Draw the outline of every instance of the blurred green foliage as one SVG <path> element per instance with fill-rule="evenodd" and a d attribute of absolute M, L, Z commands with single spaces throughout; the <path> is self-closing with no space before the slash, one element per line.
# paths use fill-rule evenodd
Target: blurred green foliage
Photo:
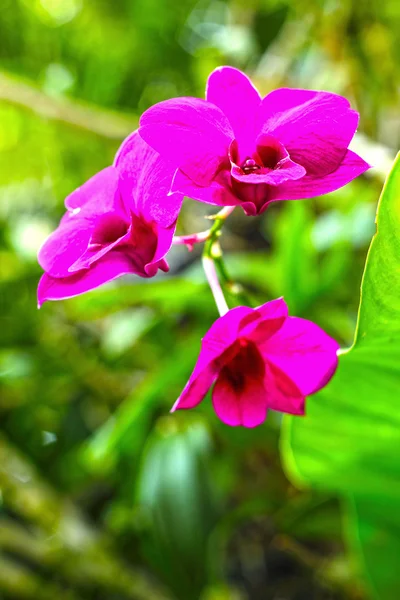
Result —
<path fill-rule="evenodd" d="M 361 501 L 352 509 L 365 515 L 356 536 L 344 520 L 335 494 L 340 485 L 326 487 L 329 491 L 297 491 L 283 474 L 277 451 L 281 419 L 273 413 L 264 426 L 250 431 L 231 429 L 218 422 L 207 402 L 192 413 L 167 415 L 194 365 L 201 337 L 218 315 L 201 271 L 198 252 L 176 247 L 170 257 L 171 273 L 151 282 L 128 278 L 73 300 L 36 307 L 37 248 L 61 217 L 65 195 L 110 162 L 122 138 L 135 127 L 140 113 L 153 103 L 175 95 L 202 95 L 209 70 L 221 64 L 232 64 L 248 71 L 264 93 L 280 85 L 325 89 L 345 94 L 361 114 L 358 151 L 378 169 L 337 192 L 311 201 L 276 204 L 257 220 L 235 212 L 227 223 L 222 242 L 230 275 L 244 286 L 255 304 L 284 294 L 292 313 L 314 320 L 347 347 L 353 340 L 363 265 L 374 229 L 374 213 L 384 174 L 399 143 L 400 12 L 396 1 L 274 0 L 181 0 L 1 0 L 0 15 L 0 599 L 128 600 L 361 600 L 370 597 L 366 582 L 344 549 L 347 537 L 353 546 L 368 539 L 365 563 L 375 567 L 377 580 L 396 570 L 396 562 L 375 561 L 382 548 L 371 533 L 375 517 L 397 509 Z M 212 210 L 194 202 L 186 202 L 179 224 L 181 233 L 205 229 L 203 216 Z M 391 557 L 397 552 L 398 537 L 391 527 L 384 547 Z M 371 452 L 375 425 L 371 424 Z"/>
<path fill-rule="evenodd" d="M 285 418 L 282 447 L 289 471 L 294 477 L 323 489 L 339 491 L 349 507 L 351 535 L 356 538 L 365 559 L 368 573 L 376 589 L 377 598 L 398 599 L 400 579 L 396 565 L 400 555 L 399 518 L 397 508 L 400 502 L 400 469 L 394 449 L 400 447 L 400 424 L 397 406 L 400 378 L 399 362 L 400 356 L 399 334 L 400 324 L 399 282 L 397 277 L 400 242 L 400 215 L 398 202 L 400 195 L 400 153 L 385 185 L 377 212 L 377 234 L 372 241 L 366 264 L 361 291 L 361 301 L 354 343 L 351 348 L 340 357 L 337 375 L 324 390 L 309 400 L 306 419 Z"/>

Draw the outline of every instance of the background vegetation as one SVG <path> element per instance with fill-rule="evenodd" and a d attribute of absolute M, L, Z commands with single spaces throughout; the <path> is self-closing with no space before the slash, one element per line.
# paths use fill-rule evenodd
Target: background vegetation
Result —
<path fill-rule="evenodd" d="M 109 163 L 123 137 L 135 128 L 140 113 L 155 102 L 176 95 L 202 95 L 207 75 L 216 65 L 231 64 L 249 72 L 263 93 L 282 85 L 325 89 L 346 95 L 362 115 L 357 150 L 377 168 L 340 191 L 318 199 L 273 205 L 262 218 L 252 219 L 236 211 L 228 221 L 222 242 L 229 271 L 248 291 L 256 305 L 283 294 L 293 314 L 314 320 L 346 347 L 352 343 L 358 309 L 360 283 L 382 183 L 399 143 L 400 12 L 396 0 L 304 0 L 300 3 L 281 0 L 113 0 L 1 0 L 0 11 L 0 599 L 87 600 L 362 600 L 370 597 L 368 584 L 353 549 L 355 537 L 369 537 L 368 526 L 356 535 L 341 510 L 342 487 L 338 493 L 294 488 L 283 472 L 277 447 L 282 418 L 273 413 L 263 427 L 250 431 L 222 426 L 207 403 L 190 413 L 167 414 L 193 367 L 201 337 L 218 315 L 201 271 L 197 252 L 175 247 L 170 256 L 171 273 L 148 283 L 136 278 L 122 280 L 77 299 L 36 307 L 36 286 L 41 272 L 36 262 L 36 249 L 62 216 L 64 196 Z M 179 224 L 180 233 L 205 229 L 203 215 L 214 211 L 195 202 L 186 202 Z M 399 557 L 398 545 L 392 544 L 388 558 Z M 395 558 L 381 569 L 398 570 Z M 398 598 L 392 587 L 383 600 Z M 364 500 L 369 516 L 377 509 Z M 394 441 L 387 454 L 397 455 Z M 373 453 L 375 432 L 369 431 Z M 396 512 L 397 497 L 388 511 Z"/>

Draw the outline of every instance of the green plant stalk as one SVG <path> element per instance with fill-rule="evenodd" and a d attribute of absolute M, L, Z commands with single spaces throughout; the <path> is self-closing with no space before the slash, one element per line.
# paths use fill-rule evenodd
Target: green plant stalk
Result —
<path fill-rule="evenodd" d="M 235 282 L 229 274 L 223 256 L 223 254 L 219 239 L 222 233 L 222 228 L 225 220 L 233 209 L 229 212 L 221 211 L 215 215 L 214 222 L 209 231 L 208 237 L 204 244 L 203 255 L 203 264 L 208 260 L 213 262 L 222 284 L 225 289 L 231 296 L 235 296 L 241 303 L 251 306 L 251 302 L 242 285 Z"/>

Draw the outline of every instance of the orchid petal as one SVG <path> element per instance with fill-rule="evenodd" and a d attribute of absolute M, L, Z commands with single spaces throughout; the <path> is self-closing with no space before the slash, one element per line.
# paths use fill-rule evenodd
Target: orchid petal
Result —
<path fill-rule="evenodd" d="M 228 119 L 234 132 L 234 136 L 238 143 L 241 154 L 251 154 L 253 151 L 256 133 L 256 116 L 261 100 L 260 95 L 247 76 L 239 70 L 232 67 L 224 67 L 218 68 L 211 73 L 208 79 L 206 90 L 206 99 L 219 107 Z"/>
<path fill-rule="evenodd" d="M 177 167 L 164 159 L 140 137 L 139 133 L 135 130 L 122 144 L 116 156 L 114 164 L 119 176 L 119 184 L 126 208 L 130 212 L 134 212 L 149 222 L 153 221 L 162 227 L 167 228 L 176 221 L 182 204 L 183 196 L 178 193 L 170 194 L 171 182 Z"/>
<path fill-rule="evenodd" d="M 66 208 L 75 214 L 79 214 L 80 212 L 89 213 L 94 217 L 104 213 L 116 212 L 124 214 L 122 204 L 119 197 L 118 182 L 118 174 L 113 166 L 109 166 L 93 176 L 81 186 L 76 189 L 66 198 L 65 203 Z"/>
<path fill-rule="evenodd" d="M 121 221 L 126 217 L 119 196 L 117 171 L 112 167 L 108 167 L 94 176 L 74 192 L 68 196 L 65 203 L 68 209 L 67 213 L 63 216 L 57 229 L 49 236 L 40 249 L 38 255 L 38 260 L 43 269 L 52 277 L 64 277 L 69 275 L 69 269 L 87 250 L 90 240 L 99 218 L 103 218 L 104 213 L 111 214 L 113 218 Z"/>
<path fill-rule="evenodd" d="M 129 225 L 117 215 L 114 213 L 101 215 L 97 218 L 89 243 L 85 252 L 69 267 L 68 272 L 72 273 L 89 268 L 92 263 L 96 262 L 116 246 L 122 244 L 124 240 L 129 239 L 128 229 Z"/>
<path fill-rule="evenodd" d="M 320 195 L 332 192 L 342 187 L 360 175 L 370 168 L 369 164 L 351 150 L 347 150 L 340 166 L 333 172 L 323 177 L 315 177 L 307 175 L 302 179 L 297 181 L 287 182 L 278 187 L 271 190 L 270 197 L 270 201 L 283 200 L 287 199 L 294 200 L 314 197 Z"/>
<path fill-rule="evenodd" d="M 39 308 L 45 301 L 52 300 L 60 300 L 73 297 L 93 289 L 105 283 L 123 275 L 130 273 L 136 273 L 135 267 L 129 257 L 115 250 L 108 254 L 100 261 L 95 264 L 89 269 L 64 278 L 53 278 L 46 272 L 39 281 L 38 290 L 38 300 Z"/>
<path fill-rule="evenodd" d="M 338 363 L 337 356 L 339 344 L 314 323 L 297 317 L 288 317 L 277 333 L 268 339 L 259 348 L 268 364 L 272 364 L 290 378 L 301 394 L 305 396 L 313 393 L 328 383 L 335 371 Z"/>
<path fill-rule="evenodd" d="M 279 298 L 272 300 L 261 305 L 255 309 L 264 319 L 269 319 L 286 318 L 289 314 L 287 305 L 283 297 L 279 297 Z"/>
<path fill-rule="evenodd" d="M 288 308 L 283 298 L 279 298 L 272 301 L 268 302 L 254 310 L 255 319 L 248 323 L 241 322 L 240 335 L 258 345 L 263 343 L 280 329 L 288 316 Z"/>
<path fill-rule="evenodd" d="M 250 428 L 255 427 L 261 424 L 265 421 L 267 414 L 267 398 L 266 391 L 262 382 L 256 379 L 247 378 L 244 389 L 237 390 L 225 373 L 222 371 L 214 386 L 212 394 L 212 403 L 215 411 L 220 420 L 226 424 L 232 426 L 244 426 Z"/>
<path fill-rule="evenodd" d="M 268 408 L 284 413 L 296 415 L 303 415 L 305 410 L 305 397 L 293 382 L 283 371 L 279 369 L 273 364 L 267 362 L 264 386 L 267 391 L 268 401 Z"/>
<path fill-rule="evenodd" d="M 197 185 L 206 186 L 210 183 L 227 155 L 227 149 L 234 136 L 232 129 L 226 117 L 218 107 L 211 103 L 195 98 L 186 97 L 168 100 L 155 105 L 146 111 L 141 117 L 139 133 L 148 144 L 192 179 Z"/>
<path fill-rule="evenodd" d="M 179 409 L 192 408 L 201 402 L 217 376 L 220 370 L 229 359 L 231 355 L 230 348 L 236 341 L 241 321 L 248 315 L 253 313 L 253 309 L 246 307 L 237 307 L 215 321 L 202 340 L 202 347 L 195 367 L 181 395 L 173 406 L 172 411 Z"/>
<path fill-rule="evenodd" d="M 350 108 L 349 103 L 345 98 L 331 93 L 283 88 L 272 92 L 264 98 L 261 104 L 259 114 L 259 126 L 261 131 L 275 136 L 286 147 L 292 160 L 306 168 L 308 174 L 312 176 L 325 176 L 338 168 L 355 133 L 358 123 L 358 113 Z"/>
<path fill-rule="evenodd" d="M 219 367 L 214 363 L 212 362 L 201 369 L 197 367 L 197 366 L 177 401 L 175 403 L 170 412 L 175 412 L 176 410 L 193 408 L 199 404 L 205 397 L 217 377 L 219 372 Z"/>
<path fill-rule="evenodd" d="M 59 226 L 45 241 L 38 253 L 38 261 L 41 267 L 52 277 L 65 277 L 69 275 L 69 267 L 78 260 L 86 250 L 88 246 L 94 224 L 90 218 L 85 219 L 68 211 L 61 220 Z"/>
<path fill-rule="evenodd" d="M 147 275 L 152 276 L 156 274 L 159 268 L 165 272 L 169 270 L 168 263 L 163 259 L 172 246 L 172 241 L 175 231 L 175 223 L 168 228 L 163 228 L 159 227 L 157 231 L 157 245 L 152 260 L 146 264 L 144 268 Z"/>

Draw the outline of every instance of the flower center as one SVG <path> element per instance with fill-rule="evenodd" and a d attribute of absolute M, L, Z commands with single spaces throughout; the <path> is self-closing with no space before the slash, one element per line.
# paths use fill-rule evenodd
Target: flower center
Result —
<path fill-rule="evenodd" d="M 128 229 L 128 224 L 118 215 L 111 213 L 108 213 L 101 215 L 97 218 L 94 230 L 89 245 L 92 249 L 104 247 L 116 241 L 125 235 Z"/>
<path fill-rule="evenodd" d="M 132 212 L 131 217 L 130 238 L 129 245 L 126 249 L 131 255 L 142 267 L 153 260 L 156 250 L 158 241 L 155 223 L 151 223 L 146 221 L 141 217 Z"/>
<path fill-rule="evenodd" d="M 256 162 L 253 158 L 249 157 L 247 157 L 244 161 L 240 166 L 240 167 L 244 174 L 249 174 L 261 169 L 261 166 L 258 164 Z"/>
<path fill-rule="evenodd" d="M 245 387 L 249 379 L 257 379 L 262 380 L 265 372 L 265 366 L 264 361 L 256 345 L 251 341 L 244 338 L 239 338 L 235 344 L 236 353 L 227 364 L 223 367 L 222 371 L 225 377 L 236 391 L 241 392 Z"/>

